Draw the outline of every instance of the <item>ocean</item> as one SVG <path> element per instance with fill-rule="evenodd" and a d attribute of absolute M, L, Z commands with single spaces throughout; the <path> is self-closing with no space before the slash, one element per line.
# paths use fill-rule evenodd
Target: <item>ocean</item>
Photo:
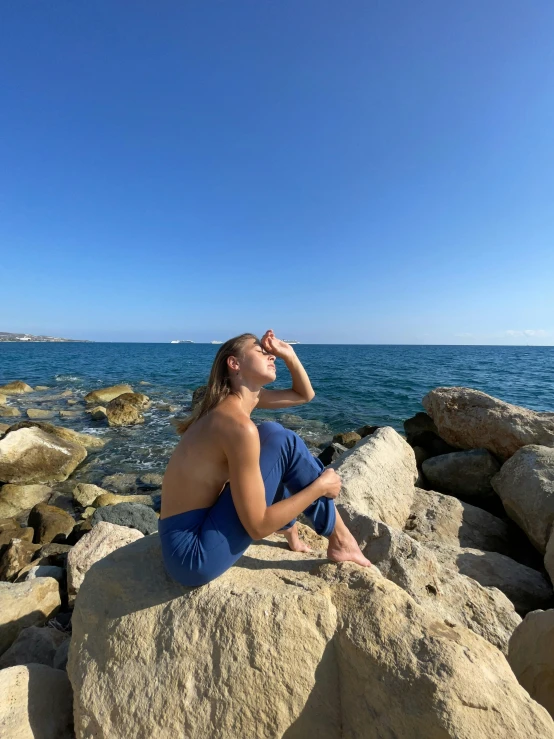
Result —
<path fill-rule="evenodd" d="M 402 433 L 402 422 L 422 409 L 421 400 L 428 391 L 438 386 L 465 386 L 481 390 L 505 401 L 540 411 L 554 411 L 554 347 L 498 346 L 364 345 L 331 345 L 299 344 L 294 347 L 309 376 L 317 396 L 308 404 L 278 411 L 253 411 L 252 420 L 275 419 L 298 432 L 313 451 L 336 433 L 354 429 L 365 424 L 391 426 Z M 179 438 L 169 421 L 172 416 L 185 416 L 190 410 L 193 389 L 206 382 L 218 345 L 203 344 L 117 343 L 18 343 L 0 342 L 0 385 L 19 379 L 32 386 L 45 385 L 51 389 L 22 396 L 12 396 L 9 402 L 20 408 L 25 419 L 25 409 L 31 407 L 72 410 L 84 409 L 84 404 L 68 405 L 66 398 L 51 398 L 68 389 L 79 402 L 90 390 L 114 384 L 129 383 L 135 391 L 146 393 L 154 402 L 166 402 L 178 408 L 173 413 L 153 407 L 144 412 L 145 424 L 127 428 L 109 428 L 105 422 L 93 422 L 85 413 L 71 420 L 56 418 L 50 421 L 86 433 L 100 435 L 109 441 L 102 450 L 89 452 L 89 456 L 73 475 L 72 480 L 100 483 L 104 475 L 120 472 L 163 472 L 171 452 Z M 281 388 L 290 386 L 290 376 L 284 362 L 277 359 L 277 380 L 267 387 Z M 12 419 L 0 418 L 0 422 L 10 423 Z"/>

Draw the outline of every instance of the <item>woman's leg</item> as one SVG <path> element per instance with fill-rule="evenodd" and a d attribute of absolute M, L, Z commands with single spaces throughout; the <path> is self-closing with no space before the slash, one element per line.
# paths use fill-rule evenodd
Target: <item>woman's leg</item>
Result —
<path fill-rule="evenodd" d="M 260 458 L 260 467 L 264 483 L 267 506 L 271 505 L 284 495 L 284 487 L 293 495 L 308 486 L 320 475 L 324 468 L 320 460 L 313 457 L 300 437 L 295 433 L 274 422 L 265 422 L 258 426 L 261 447 Z M 196 561 L 196 567 L 203 571 L 196 573 L 196 578 L 206 582 L 222 574 L 239 558 L 253 541 L 244 528 L 235 509 L 229 484 L 227 484 L 213 507 L 209 509 L 206 519 L 198 533 L 199 547 L 201 555 Z M 309 517 L 318 533 L 329 536 L 335 528 L 336 511 L 333 499 L 320 497 L 303 512 Z M 203 541 L 209 542 L 209 549 L 202 551 Z M 293 526 L 294 520 L 286 526 Z"/>

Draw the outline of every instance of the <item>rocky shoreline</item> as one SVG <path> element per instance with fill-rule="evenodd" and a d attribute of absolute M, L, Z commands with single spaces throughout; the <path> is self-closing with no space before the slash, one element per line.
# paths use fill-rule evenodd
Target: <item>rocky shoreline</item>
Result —
<path fill-rule="evenodd" d="M 11 726 L 13 736 L 70 737 L 259 737 L 394 737 L 407 738 L 554 737 L 552 684 L 554 679 L 554 415 L 514 406 L 470 388 L 436 388 L 422 399 L 424 411 L 405 421 L 403 436 L 391 428 L 368 425 L 336 435 L 318 456 L 340 474 L 343 484 L 336 506 L 374 567 L 330 563 L 325 556 L 326 543 L 300 518 L 300 534 L 315 550 L 309 554 L 290 552 L 278 534 L 253 544 L 233 568 L 201 589 L 184 588 L 173 582 L 163 568 L 157 533 L 161 488 L 161 474 L 108 474 L 97 485 L 79 481 L 79 472 L 104 439 L 53 424 L 65 412 L 26 408 L 23 422 L 17 400 L 39 390 L 19 380 L 0 388 L 0 432 L 0 726 Z M 112 428 L 142 424 L 151 399 L 126 384 L 88 392 L 79 411 Z M 199 402 L 204 388 L 196 389 L 192 404 Z"/>

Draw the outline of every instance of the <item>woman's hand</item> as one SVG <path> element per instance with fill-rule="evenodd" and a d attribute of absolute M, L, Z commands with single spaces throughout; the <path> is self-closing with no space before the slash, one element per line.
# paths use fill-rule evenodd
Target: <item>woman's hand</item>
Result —
<path fill-rule="evenodd" d="M 261 339 L 260 342 L 262 346 L 267 352 L 285 360 L 295 355 L 294 350 L 291 345 L 290 345 L 284 341 L 277 339 L 272 329 L 268 329 Z"/>
<path fill-rule="evenodd" d="M 330 469 L 325 469 L 317 479 L 317 481 L 321 486 L 323 496 L 334 499 L 339 495 L 341 487 L 341 479 L 337 472 L 333 469 L 329 468 Z"/>

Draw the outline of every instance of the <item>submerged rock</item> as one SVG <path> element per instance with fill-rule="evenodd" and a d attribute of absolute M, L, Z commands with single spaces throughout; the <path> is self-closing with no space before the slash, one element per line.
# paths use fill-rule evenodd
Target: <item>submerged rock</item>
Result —
<path fill-rule="evenodd" d="M 546 710 L 531 700 L 517 682 L 504 657 L 496 648 L 470 631 L 421 608 L 407 593 L 380 575 L 376 568 L 365 569 L 351 563 L 331 564 L 322 555 L 293 553 L 279 545 L 275 535 L 261 544 L 253 544 L 238 562 L 220 577 L 200 588 L 184 588 L 169 578 L 163 567 L 158 536 L 150 536 L 128 545 L 99 561 L 89 570 L 76 601 L 67 669 L 74 691 L 75 731 L 81 737 L 96 735 L 119 739 L 147 736 L 231 738 L 236 737 L 320 737 L 324 739 L 390 737 L 397 739 L 496 739 L 500 737 L 553 738 L 554 725 Z"/>
<path fill-rule="evenodd" d="M 449 443 L 463 449 L 485 448 L 503 460 L 508 459 L 522 446 L 533 444 L 554 447 L 554 413 L 541 413 L 507 403 L 479 391 L 461 387 L 440 387 L 430 391 L 421 402 L 437 426 L 440 436 Z"/>
<path fill-rule="evenodd" d="M 133 393 L 132 386 L 125 384 L 124 384 L 107 387 L 92 391 L 85 395 L 84 400 L 87 404 L 104 405 L 120 395 L 124 393 Z"/>
<path fill-rule="evenodd" d="M 14 417 L 18 417 L 22 414 L 18 409 L 12 406 L 0 405 L 0 417 L 6 417 L 4 418 Z"/>
<path fill-rule="evenodd" d="M 0 392 L 4 395 L 16 395 L 28 393 L 33 392 L 33 388 L 29 386 L 29 385 L 22 381 L 14 381 L 0 387 Z"/>

